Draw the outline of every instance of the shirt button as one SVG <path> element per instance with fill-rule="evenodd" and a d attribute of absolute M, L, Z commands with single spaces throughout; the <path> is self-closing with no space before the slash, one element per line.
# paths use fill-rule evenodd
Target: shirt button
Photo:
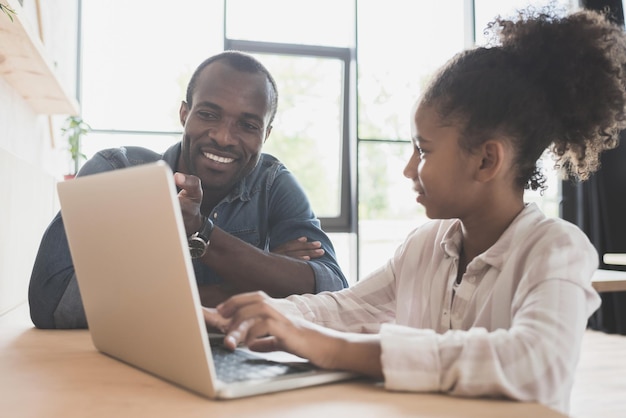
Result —
<path fill-rule="evenodd" d="M 216 219 L 217 219 L 218 215 L 216 211 L 213 215 L 213 218 Z"/>
<path fill-rule="evenodd" d="M 447 316 L 448 314 L 447 310 L 446 312 L 445 310 L 443 313 L 444 316 Z"/>
<path fill-rule="evenodd" d="M 467 280 L 469 283 L 473 284 L 475 282 L 475 278 L 474 276 L 470 276 Z"/>

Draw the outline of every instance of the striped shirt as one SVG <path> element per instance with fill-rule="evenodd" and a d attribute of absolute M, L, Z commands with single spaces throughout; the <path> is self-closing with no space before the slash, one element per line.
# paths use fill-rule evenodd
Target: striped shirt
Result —
<path fill-rule="evenodd" d="M 598 265 L 598 254 L 582 231 L 562 219 L 546 217 L 535 204 L 528 204 L 493 246 L 470 262 L 460 284 L 455 285 L 461 242 L 461 226 L 459 220 L 433 220 L 414 230 L 386 264 L 352 287 L 338 292 L 293 296 L 279 305 L 287 313 L 296 314 L 321 325 L 348 332 L 379 333 L 382 351 L 381 358 L 386 388 L 391 390 L 425 392 L 439 391 L 461 396 L 507 397 L 521 401 L 535 401 L 566 413 L 583 336 L 589 316 L 599 307 L 600 298 L 591 285 L 591 278 Z"/>

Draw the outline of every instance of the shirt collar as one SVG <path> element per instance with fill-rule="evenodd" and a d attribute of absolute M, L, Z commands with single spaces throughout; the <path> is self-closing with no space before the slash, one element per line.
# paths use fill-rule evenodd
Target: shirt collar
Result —
<path fill-rule="evenodd" d="M 487 265 L 500 269 L 508 257 L 512 249 L 513 243 L 518 242 L 523 242 L 528 234 L 532 231 L 535 225 L 546 218 L 535 203 L 528 203 L 524 208 L 510 224 L 494 245 L 478 256 L 470 263 L 471 269 L 481 269 Z M 461 224 L 459 220 L 454 220 L 449 226 L 440 243 L 441 248 L 447 256 L 454 257 L 459 257 L 462 239 Z"/>

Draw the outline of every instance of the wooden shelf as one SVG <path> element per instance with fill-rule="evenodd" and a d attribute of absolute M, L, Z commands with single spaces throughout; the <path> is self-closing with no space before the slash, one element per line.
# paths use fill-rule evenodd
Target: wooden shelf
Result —
<path fill-rule="evenodd" d="M 5 4 L 17 12 L 12 21 L 5 13 L 0 12 L 0 73 L 4 80 L 16 90 L 33 109 L 38 114 L 58 114 L 77 115 L 79 109 L 78 104 L 74 98 L 70 96 L 60 82 L 48 57 L 45 48 L 36 31 L 24 16 L 23 9 L 18 0 L 2 0 Z"/>

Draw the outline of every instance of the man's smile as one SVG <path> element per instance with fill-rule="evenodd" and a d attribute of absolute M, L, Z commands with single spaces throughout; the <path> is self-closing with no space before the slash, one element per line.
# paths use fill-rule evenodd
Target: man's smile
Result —
<path fill-rule="evenodd" d="M 223 157 L 207 152 L 203 152 L 203 154 L 206 158 L 219 163 L 227 164 L 231 163 L 236 160 L 233 158 Z"/>

